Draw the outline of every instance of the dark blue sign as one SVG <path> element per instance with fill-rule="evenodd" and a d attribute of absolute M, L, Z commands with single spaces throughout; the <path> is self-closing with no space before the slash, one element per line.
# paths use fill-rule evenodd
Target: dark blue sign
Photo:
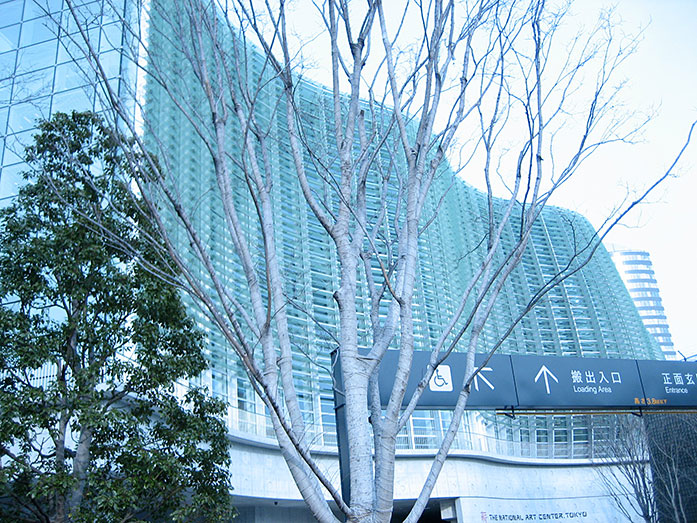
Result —
<path fill-rule="evenodd" d="M 634 407 L 636 398 L 642 395 L 641 380 L 634 360 L 530 356 L 513 356 L 511 358 L 520 408 L 569 408 Z"/>
<path fill-rule="evenodd" d="M 514 407 L 517 403 L 514 383 L 509 355 L 494 355 L 474 378 L 470 388 L 470 395 L 467 404 L 468 408 L 500 408 L 504 406 Z M 422 409 L 436 409 L 453 408 L 464 384 L 466 364 L 466 353 L 451 353 L 435 371 L 420 399 L 417 408 Z M 400 351 L 388 350 L 383 359 L 379 376 L 380 395 L 383 406 L 387 404 L 392 387 Z M 423 377 L 432 353 L 425 351 L 414 351 L 412 363 L 412 370 L 407 386 L 404 402 L 405 406 Z M 485 354 L 475 354 L 475 369 L 483 362 Z"/>
<path fill-rule="evenodd" d="M 697 408 L 697 364 L 675 361 L 641 361 L 633 360 L 544 356 L 494 355 L 474 378 L 471 384 L 467 409 L 628 409 L 654 407 L 668 407 Z M 453 409 L 465 381 L 466 353 L 451 353 L 435 371 L 416 406 L 420 409 Z M 392 388 L 399 355 L 399 351 L 389 350 L 382 361 L 379 376 L 380 395 L 383 406 L 387 404 Z M 412 371 L 408 381 L 404 402 L 406 404 L 424 375 L 431 353 L 427 351 L 414 351 L 412 363 Z M 475 354 L 475 369 L 484 361 L 484 354 Z"/>
<path fill-rule="evenodd" d="M 697 406 L 697 363 L 691 362 L 669 361 L 636 361 L 640 373 L 643 386 L 644 394 L 637 398 L 636 405 L 641 406 L 676 407 L 692 407 Z"/>

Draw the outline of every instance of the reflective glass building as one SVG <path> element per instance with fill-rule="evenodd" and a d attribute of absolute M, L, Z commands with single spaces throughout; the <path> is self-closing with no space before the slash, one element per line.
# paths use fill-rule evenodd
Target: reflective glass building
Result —
<path fill-rule="evenodd" d="M 59 111 L 101 111 L 100 91 L 95 85 L 96 75 L 72 39 L 80 40 L 78 29 L 72 21 L 67 6 L 62 0 L 11 0 L 0 3 L 0 198 L 10 197 L 15 194 L 21 179 L 23 147 L 31 142 L 32 133 L 38 119 L 44 119 Z M 122 92 L 126 83 L 131 87 L 135 81 L 132 67 L 130 75 L 122 58 L 123 34 L 121 21 L 127 14 L 125 1 L 121 12 L 104 9 L 103 0 L 80 0 L 75 3 L 89 22 L 87 26 L 107 75 L 117 91 Z"/>

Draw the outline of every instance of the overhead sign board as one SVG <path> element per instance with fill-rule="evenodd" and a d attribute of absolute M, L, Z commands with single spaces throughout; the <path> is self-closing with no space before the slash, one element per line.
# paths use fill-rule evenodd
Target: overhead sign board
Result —
<path fill-rule="evenodd" d="M 642 380 L 644 395 L 637 398 L 636 406 L 649 406 L 688 407 L 697 405 L 697 363 L 691 362 L 669 361 L 636 361 Z"/>
<path fill-rule="evenodd" d="M 642 396 L 641 381 L 635 360 L 603 359 L 562 357 L 524 356 L 512 355 L 511 359 L 518 396 L 518 408 L 586 408 L 609 407 L 635 407 L 635 398 Z"/>
<path fill-rule="evenodd" d="M 675 361 L 652 361 L 544 356 L 494 355 L 474 378 L 471 385 L 467 408 L 472 409 L 591 409 L 676 408 L 697 408 L 697 364 Z M 450 409 L 455 406 L 465 379 L 466 353 L 451 353 L 433 374 L 417 405 L 418 409 Z M 387 404 L 392 389 L 400 351 L 388 350 L 381 364 L 379 376 L 380 395 L 383 406 Z M 407 384 L 404 405 L 408 402 L 425 373 L 431 354 L 427 351 L 415 351 L 412 360 L 412 371 Z M 475 354 L 475 369 L 483 363 L 485 355 Z"/>
<path fill-rule="evenodd" d="M 468 402 L 468 408 L 499 408 L 503 405 L 516 406 L 515 387 L 511 368 L 510 357 L 505 355 L 494 355 L 473 381 Z M 465 379 L 466 353 L 451 353 L 433 374 L 418 403 L 418 409 L 435 409 L 452 408 L 456 403 Z M 387 405 L 394 380 L 399 355 L 399 351 L 390 350 L 384 355 L 379 376 L 379 385 L 382 405 Z M 426 351 L 414 351 L 412 363 L 412 371 L 408 381 L 404 401 L 406 405 L 425 373 L 431 354 Z M 475 365 L 479 366 L 484 359 L 484 354 L 475 354 Z"/>

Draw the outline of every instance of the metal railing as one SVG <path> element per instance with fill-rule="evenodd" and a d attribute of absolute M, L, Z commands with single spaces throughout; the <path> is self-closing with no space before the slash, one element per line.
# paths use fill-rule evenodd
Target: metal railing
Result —
<path fill-rule="evenodd" d="M 523 427 L 516 426 L 515 420 L 499 421 L 493 413 L 483 416 L 477 412 L 467 412 L 460 426 L 450 449 L 480 453 L 488 456 L 539 459 L 588 459 L 605 457 L 604 444 L 594 444 L 593 438 L 607 438 L 608 426 L 604 423 L 599 423 L 596 431 L 589 427 L 588 438 L 573 437 L 571 416 L 565 416 L 566 427 L 559 428 L 554 432 L 546 426 L 537 428 L 534 421 Z M 439 419 L 435 417 L 411 418 L 397 438 L 397 450 L 430 452 L 437 449 L 441 443 L 447 429 L 447 424 L 438 423 Z M 231 433 L 243 439 L 247 434 L 251 440 L 261 439 L 272 445 L 275 438 L 270 418 L 266 413 L 250 412 L 229 405 L 226 418 L 227 425 Z M 313 449 L 329 452 L 336 452 L 336 435 L 334 425 L 324 425 L 308 422 L 305 435 Z"/>

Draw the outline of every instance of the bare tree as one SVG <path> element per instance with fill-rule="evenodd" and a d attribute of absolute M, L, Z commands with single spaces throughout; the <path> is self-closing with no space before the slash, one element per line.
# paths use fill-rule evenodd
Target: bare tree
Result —
<path fill-rule="evenodd" d="M 662 522 L 679 523 L 686 523 L 693 520 L 697 515 L 697 480 L 695 474 L 697 470 L 697 461 L 693 436 L 697 428 L 697 421 L 694 414 L 682 414 L 652 416 L 646 419 L 645 428 L 650 452 L 654 491 L 658 513 Z"/>
<path fill-rule="evenodd" d="M 396 442 L 437 366 L 456 348 L 469 354 L 466 376 L 447 432 L 407 521 L 416 521 L 426 505 L 462 419 L 475 372 L 474 353 L 482 344 L 491 355 L 547 292 L 579 270 L 588 261 L 617 217 L 610 218 L 598 235 L 580 242 L 571 258 L 525 302 L 499 340 L 483 342 L 482 334 L 508 278 L 522 259 L 536 222 L 550 198 L 597 148 L 610 143 L 631 141 L 642 124 L 615 113 L 619 85 L 613 76 L 636 42 L 615 39 L 610 18 L 602 18 L 597 27 L 562 44 L 556 42 L 564 10 L 549 9 L 543 0 L 455 2 L 451 1 L 405 2 L 397 17 L 381 0 L 360 3 L 331 0 L 312 3 L 323 27 L 316 37 L 329 69 L 329 88 L 311 87 L 327 118 L 318 124 L 304 99 L 310 85 L 303 75 L 305 49 L 293 33 L 287 2 L 257 2 L 250 0 L 166 0 L 133 4 L 124 16 L 114 4 L 113 16 L 126 27 L 130 71 L 145 78 L 145 95 L 116 93 L 89 25 L 93 14 L 69 0 L 72 47 L 81 49 L 101 79 L 105 105 L 120 128 L 129 127 L 134 141 L 122 144 L 132 161 L 144 164 L 151 176 L 130 181 L 157 217 L 158 236 L 151 238 L 176 261 L 179 283 L 218 329 L 267 408 L 282 455 L 308 507 L 319 521 L 336 521 L 324 493 L 350 521 L 389 521 L 393 507 Z M 341 363 L 350 450 L 350 498 L 348 502 L 313 458 L 293 361 L 295 346 L 288 311 L 311 313 L 294 301 L 296 281 L 280 260 L 283 191 L 299 191 L 309 211 L 297 220 L 312 220 L 337 262 L 335 280 L 327 282 L 336 303 L 337 323 L 331 330 Z M 413 302 L 418 281 L 419 241 L 438 218 L 438 212 L 457 176 L 478 178 L 486 191 L 485 232 L 476 251 L 461 254 L 476 259 L 471 279 L 463 284 L 451 316 L 439 328 L 426 372 L 411 397 L 405 397 L 416 341 Z M 191 155 L 207 155 L 195 167 L 211 173 L 215 183 L 191 202 L 182 174 L 184 156 L 173 157 L 165 133 L 178 131 L 182 125 L 195 134 Z M 376 378 L 383 356 L 392 347 L 400 353 L 388 406 L 380 408 Z M 218 234 L 225 253 L 216 252 L 198 210 L 204 204 L 214 205 L 226 230 Z M 153 111 L 154 98 L 167 99 L 169 127 Z M 293 173 L 293 181 L 279 188 L 279 173 Z M 291 161 L 280 165 L 279 146 Z M 135 122 L 127 100 L 138 104 Z M 368 333 L 364 342 L 359 331 L 364 322 Z M 516 231 L 512 242 L 503 238 L 509 230 Z"/>
<path fill-rule="evenodd" d="M 695 503 L 695 470 L 697 466 L 691 437 L 697 427 L 693 414 L 664 414 L 650 413 L 640 417 L 628 414 L 616 416 L 613 425 L 614 435 L 602 444 L 603 462 L 597 469 L 598 475 L 620 511 L 631 521 L 638 517 L 647 522 L 669 521 L 673 523 L 686 523 L 694 519 Z"/>
<path fill-rule="evenodd" d="M 649 460 L 650 456 L 648 439 L 643 419 L 629 414 L 615 416 L 613 427 L 615 434 L 605 442 L 600 443 L 605 447 L 600 451 L 604 454 L 603 463 L 597 467 L 598 476 L 621 513 L 630 521 L 635 520 L 637 516 L 647 523 L 658 523 L 658 514 L 654 489 L 654 481 Z"/>

